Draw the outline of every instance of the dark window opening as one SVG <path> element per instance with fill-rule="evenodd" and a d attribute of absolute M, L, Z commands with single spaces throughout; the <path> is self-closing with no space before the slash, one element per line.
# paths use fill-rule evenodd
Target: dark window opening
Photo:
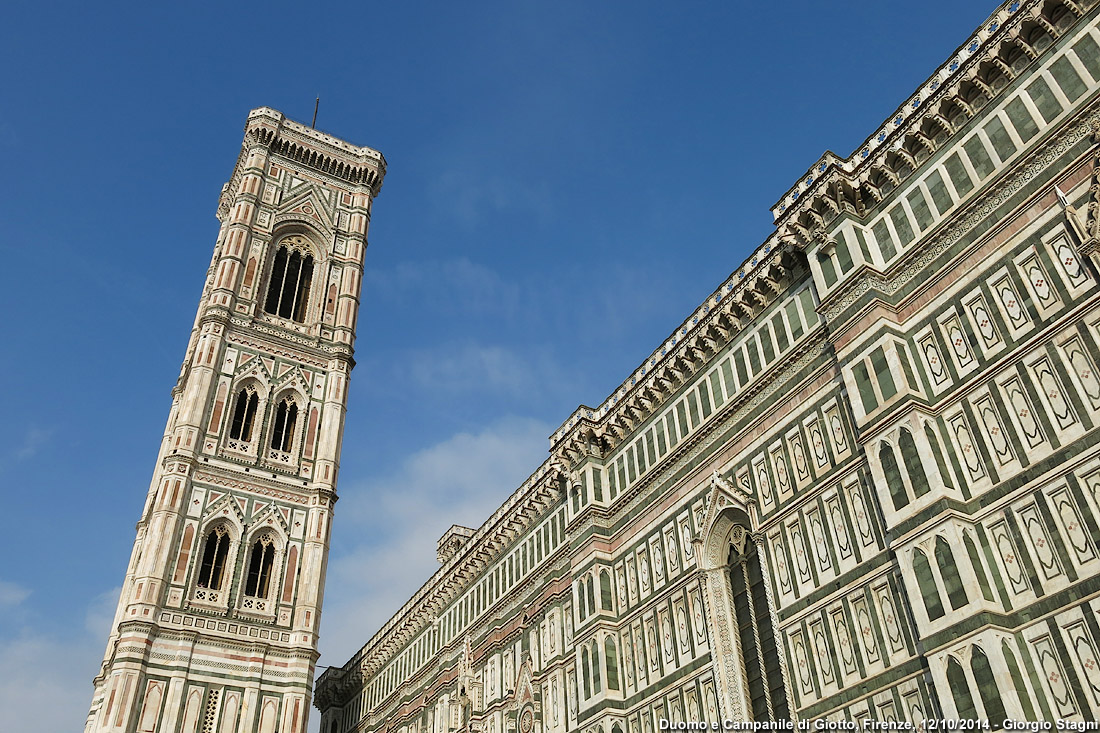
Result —
<path fill-rule="evenodd" d="M 289 245 L 294 243 L 304 247 L 304 240 L 297 237 L 287 239 L 278 249 L 274 258 L 264 310 L 270 314 L 300 322 L 304 321 L 312 279 L 314 263 L 312 255 Z"/>
<path fill-rule="evenodd" d="M 230 429 L 230 438 L 246 441 L 251 440 L 255 415 L 258 407 L 258 396 L 255 390 L 247 387 L 241 390 L 237 396 Z"/>
<path fill-rule="evenodd" d="M 212 529 L 207 535 L 197 583 L 199 587 L 217 590 L 221 588 L 230 541 L 229 535 L 225 527 L 219 526 Z"/>
<path fill-rule="evenodd" d="M 272 431 L 271 448 L 287 453 L 291 450 L 298 411 L 297 404 L 288 396 L 280 401 L 276 409 L 274 426 Z"/>
<path fill-rule="evenodd" d="M 252 547 L 245 588 L 245 595 L 254 597 L 267 598 L 269 589 L 274 555 L 274 540 L 270 535 L 266 535 L 255 542 Z"/>
<path fill-rule="evenodd" d="M 731 545 L 729 568 L 737 630 L 741 642 L 742 658 L 754 721 L 778 721 L 790 718 L 780 659 L 771 613 L 768 603 L 758 548 L 746 535 L 743 550 Z"/>

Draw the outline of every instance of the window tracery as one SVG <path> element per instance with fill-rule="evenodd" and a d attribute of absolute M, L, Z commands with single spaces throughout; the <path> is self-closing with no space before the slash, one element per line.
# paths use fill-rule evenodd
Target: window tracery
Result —
<path fill-rule="evenodd" d="M 204 544 L 195 585 L 195 596 L 197 600 L 215 603 L 222 602 L 225 571 L 232 541 L 228 528 L 223 524 L 217 524 L 208 531 L 204 539 Z"/>
<path fill-rule="evenodd" d="M 735 527 L 730 546 L 728 567 L 733 597 L 733 610 L 739 638 L 747 690 L 754 721 L 775 721 L 787 719 L 789 714 L 783 674 L 758 546 L 741 527 Z"/>
<path fill-rule="evenodd" d="M 298 322 L 304 322 L 313 278 L 314 258 L 307 240 L 298 234 L 283 239 L 275 252 L 264 309 L 267 313 Z"/>
<path fill-rule="evenodd" d="M 270 445 L 272 449 L 285 453 L 289 453 L 292 447 L 298 412 L 298 405 L 292 396 L 288 395 L 278 402 L 275 409 Z"/>
<path fill-rule="evenodd" d="M 249 385 L 244 387 L 238 392 L 230 426 L 229 438 L 249 442 L 252 437 L 254 421 L 260 399 L 254 386 Z"/>

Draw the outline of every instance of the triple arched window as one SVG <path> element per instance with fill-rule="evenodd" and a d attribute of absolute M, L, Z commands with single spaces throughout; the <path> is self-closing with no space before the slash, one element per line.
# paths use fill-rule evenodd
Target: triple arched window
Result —
<path fill-rule="evenodd" d="M 305 239 L 299 236 L 291 236 L 283 240 L 275 253 L 264 309 L 267 313 L 299 322 L 304 322 L 309 299 L 314 267 L 314 260 Z"/>

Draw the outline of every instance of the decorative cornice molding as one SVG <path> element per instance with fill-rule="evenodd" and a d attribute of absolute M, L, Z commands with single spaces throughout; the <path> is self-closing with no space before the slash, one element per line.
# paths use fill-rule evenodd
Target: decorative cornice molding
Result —
<path fill-rule="evenodd" d="M 1093 110 L 1088 116 L 1068 126 L 1066 130 L 1035 150 L 994 188 L 988 190 L 986 195 L 973 199 L 966 209 L 953 215 L 951 224 L 934 237 L 927 239 L 913 248 L 897 271 L 885 274 L 870 270 L 852 279 L 848 285 L 836 291 L 823 302 L 820 311 L 825 320 L 831 324 L 845 311 L 872 289 L 886 295 L 894 295 L 925 271 L 927 267 L 977 225 L 986 220 L 999 207 L 1045 170 L 1061 156 L 1100 125 L 1100 110 Z"/>

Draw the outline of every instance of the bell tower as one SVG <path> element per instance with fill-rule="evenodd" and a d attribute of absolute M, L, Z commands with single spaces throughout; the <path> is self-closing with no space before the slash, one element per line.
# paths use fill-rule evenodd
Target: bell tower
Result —
<path fill-rule="evenodd" d="M 303 733 L 310 703 L 349 379 L 371 205 L 386 172 L 384 156 L 373 149 L 355 146 L 289 119 L 269 107 L 249 113 L 242 148 L 229 182 L 223 187 L 217 213 L 221 225 L 148 492 L 85 729 L 86 733 Z"/>

